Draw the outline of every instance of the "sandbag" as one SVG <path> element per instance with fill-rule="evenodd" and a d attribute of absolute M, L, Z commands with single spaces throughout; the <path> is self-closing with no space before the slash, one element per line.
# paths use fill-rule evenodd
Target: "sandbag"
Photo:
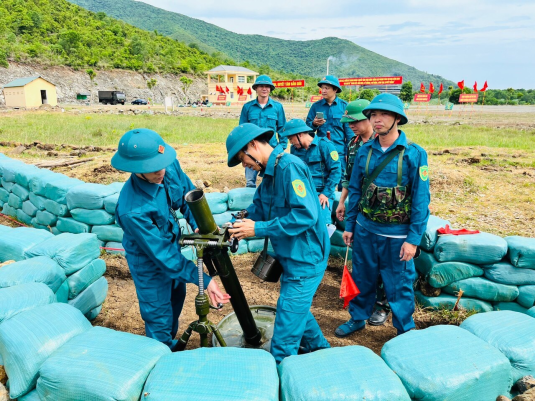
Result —
<path fill-rule="evenodd" d="M 248 248 L 248 244 L 247 241 L 241 240 L 240 239 L 238 249 L 236 253 L 232 253 L 230 254 L 236 255 L 240 255 L 245 254 L 249 252 Z"/>
<path fill-rule="evenodd" d="M 44 196 L 47 198 L 55 201 L 62 204 L 66 204 L 66 195 L 68 191 L 77 186 L 84 184 L 84 182 L 73 178 L 66 177 L 60 180 L 55 180 L 46 184 L 45 188 L 45 192 Z"/>
<path fill-rule="evenodd" d="M 121 227 L 114 225 L 105 225 L 103 226 L 93 226 L 91 233 L 96 234 L 98 239 L 102 241 L 109 242 L 122 242 L 124 233 Z"/>
<path fill-rule="evenodd" d="M 23 201 L 24 201 L 28 200 L 29 196 L 29 193 L 28 189 L 25 188 L 20 185 L 16 184 L 15 184 L 12 189 L 11 192 L 16 195 Z"/>
<path fill-rule="evenodd" d="M 46 199 L 44 202 L 45 209 L 49 212 L 59 217 L 63 217 L 68 215 L 69 211 L 66 205 L 62 204 L 59 203 L 49 199 Z"/>
<path fill-rule="evenodd" d="M 59 348 L 72 338 L 90 329 L 92 326 L 80 311 L 65 304 L 55 303 L 31 309 L 16 315 L 0 324 L 0 352 L 4 357 L 4 366 L 10 383 L 10 396 L 15 399 L 31 390 L 36 384 L 38 377 L 38 372 L 43 362 Z M 64 370 L 69 371 L 76 365 L 72 361 L 68 364 L 63 365 Z"/>
<path fill-rule="evenodd" d="M 535 270 L 514 267 L 509 262 L 502 262 L 491 265 L 483 265 L 485 277 L 493 281 L 503 284 L 522 286 L 525 285 L 535 285 Z"/>
<path fill-rule="evenodd" d="M 46 196 L 46 185 L 55 181 L 59 181 L 67 178 L 65 175 L 53 172 L 49 170 L 42 169 L 40 175 L 35 176 L 30 179 L 29 184 L 29 188 L 32 193 L 42 196 Z"/>
<path fill-rule="evenodd" d="M 2 178 L 0 181 L 0 183 L 5 190 L 9 192 L 11 192 L 12 189 L 15 184 L 15 182 L 10 182 L 6 181 Z"/>
<path fill-rule="evenodd" d="M 30 258 L 43 255 L 48 256 L 58 262 L 64 269 L 67 276 L 71 275 L 85 266 L 95 259 L 99 257 L 100 253 L 100 244 L 95 234 L 77 234 L 63 233 L 37 245 L 25 252 L 26 258 Z"/>
<path fill-rule="evenodd" d="M 239 211 L 248 207 L 253 203 L 253 198 L 257 188 L 237 188 L 229 191 L 228 194 L 228 206 L 229 210 L 234 211 Z"/>
<path fill-rule="evenodd" d="M 117 193 L 104 198 L 103 202 L 104 208 L 107 212 L 111 214 L 115 214 L 115 211 L 116 207 L 119 197 L 119 193 Z"/>
<path fill-rule="evenodd" d="M 435 245 L 438 239 L 437 230 L 451 224 L 448 220 L 444 220 L 436 216 L 430 215 L 427 224 L 426 229 L 422 237 L 420 245 L 421 249 L 430 252 L 432 252 Z"/>
<path fill-rule="evenodd" d="M 61 232 L 71 233 L 73 234 L 90 233 L 92 227 L 87 224 L 78 221 L 72 218 L 64 217 L 59 217 L 56 226 Z"/>
<path fill-rule="evenodd" d="M 45 226 L 53 226 L 56 224 L 58 217 L 55 215 L 47 211 L 39 211 L 41 210 L 37 211 L 35 219 L 38 224 Z"/>
<path fill-rule="evenodd" d="M 436 297 L 428 297 L 424 295 L 419 291 L 415 291 L 415 297 L 416 301 L 426 308 L 430 308 L 434 310 L 444 309 L 453 310 L 454 307 L 457 300 L 457 296 L 442 294 Z M 493 310 L 493 306 L 488 302 L 463 296 L 460 300 L 458 306 L 467 310 L 473 310 L 479 313 L 482 312 L 489 312 Z"/>
<path fill-rule="evenodd" d="M 100 313 L 102 309 L 102 305 L 99 306 L 93 309 L 84 315 L 89 321 L 93 321 Z"/>
<path fill-rule="evenodd" d="M 511 311 L 526 314 L 528 310 L 528 309 L 522 306 L 515 302 L 498 302 L 493 305 L 493 310 L 496 311 Z"/>
<path fill-rule="evenodd" d="M 25 259 L 25 252 L 36 245 L 46 240 L 55 237 L 51 233 L 43 230 L 39 230 L 32 228 L 21 227 L 12 229 L 9 233 L 9 235 L 0 235 L 0 263 L 9 260 L 19 261 Z"/>
<path fill-rule="evenodd" d="M 30 192 L 29 196 L 29 200 L 37 209 L 42 211 L 45 210 L 45 206 L 44 203 L 46 199 L 46 198 L 43 197 L 35 194 L 32 192 Z"/>
<path fill-rule="evenodd" d="M 534 318 L 535 318 L 535 307 L 533 307 L 529 309 L 526 313 L 528 315 Z"/>
<path fill-rule="evenodd" d="M 264 249 L 265 240 L 260 238 L 258 239 L 253 239 L 247 240 L 247 244 L 248 250 L 249 252 L 254 253 L 260 252 Z"/>
<path fill-rule="evenodd" d="M 21 312 L 40 306 L 50 304 L 56 302 L 56 298 L 52 290 L 44 284 L 36 282 L 38 283 L 26 283 L 5 288 L 0 288 L 0 324 L 4 321 L 12 317 Z"/>
<path fill-rule="evenodd" d="M 49 257 L 44 256 L 40 256 L 34 258 L 23 260 L 4 266 L 0 269 L 0 288 L 9 287 L 22 284 L 35 282 L 44 284 L 49 287 L 51 291 L 56 292 L 66 278 L 64 271 L 58 263 Z"/>
<path fill-rule="evenodd" d="M 10 216 L 16 218 L 16 211 L 18 210 L 12 207 L 7 203 L 5 203 L 2 208 L 2 213 L 8 216 Z"/>
<path fill-rule="evenodd" d="M 106 264 L 104 260 L 100 259 L 95 259 L 90 263 L 86 266 L 77 272 L 73 274 L 67 278 L 67 282 L 69 289 L 68 295 L 68 299 L 73 299 L 76 297 L 90 285 L 103 276 L 106 270 Z"/>
<path fill-rule="evenodd" d="M 7 203 L 9 199 L 9 192 L 3 188 L 0 188 L 0 202 Z"/>
<path fill-rule="evenodd" d="M 196 261 L 197 259 L 196 254 L 196 250 L 190 246 L 186 246 L 181 248 L 181 254 L 187 259 L 191 261 Z"/>
<path fill-rule="evenodd" d="M 127 400 L 136 401 L 140 399 L 142 390 L 147 377 L 158 360 L 163 356 L 172 353 L 166 345 L 150 338 L 100 327 L 94 327 L 73 339 L 58 350 L 43 363 L 39 371 L 39 379 L 37 385 L 37 391 L 42 401 L 103 400 Z"/>
<path fill-rule="evenodd" d="M 519 296 L 519 291 L 518 287 L 496 283 L 480 277 L 475 277 L 454 282 L 442 288 L 444 292 L 451 295 L 455 295 L 458 291 L 462 289 L 464 293 L 463 297 L 475 298 L 483 300 L 496 302 L 503 301 L 507 302 L 515 300 Z"/>
<path fill-rule="evenodd" d="M 213 215 L 215 223 L 220 227 L 221 227 L 226 223 L 230 222 L 233 218 L 231 212 L 224 212 L 226 213 L 216 214 Z"/>
<path fill-rule="evenodd" d="M 422 251 L 419 257 L 414 260 L 415 266 L 417 270 L 426 280 L 432 287 L 441 288 L 457 281 L 469 278 L 482 276 L 484 273 L 483 269 L 477 266 L 471 264 L 460 262 L 449 262 L 439 263 L 434 256 L 434 254 Z"/>
<path fill-rule="evenodd" d="M 31 179 L 38 176 L 42 174 L 42 170 L 37 167 L 33 165 L 25 165 L 25 167 L 21 169 L 17 169 L 15 176 L 15 181 L 17 184 L 26 188 L 29 188 L 29 184 Z"/>
<path fill-rule="evenodd" d="M 527 375 L 535 375 L 535 320 L 525 314 L 509 311 L 500 311 L 483 314 L 474 315 L 465 320 L 460 327 L 472 333 L 497 349 L 508 358 L 512 366 L 512 376 L 514 382 Z"/>
<path fill-rule="evenodd" d="M 330 239 L 331 244 L 340 247 L 346 247 L 346 245 L 343 240 L 342 235 L 343 237 L 343 231 L 339 230 L 336 230 L 333 234 Z"/>
<path fill-rule="evenodd" d="M 66 195 L 67 205 L 70 210 L 78 208 L 94 210 L 97 209 L 102 209 L 104 206 L 104 198 L 105 198 L 118 192 L 112 187 L 105 185 L 90 183 L 84 183 L 69 190 Z"/>
<path fill-rule="evenodd" d="M 284 359 L 278 368 L 281 382 L 281 400 L 286 401 L 302 400 L 313 401 L 364 400 L 369 401 L 378 400 L 386 400 L 393 401 L 397 400 L 410 401 L 411 399 L 398 376 L 388 368 L 384 361 L 371 350 L 361 346 L 348 346 L 321 350 L 309 354 L 298 356 L 291 356 Z M 343 372 L 332 367 L 343 367 Z"/>
<path fill-rule="evenodd" d="M 65 280 L 58 289 L 55 294 L 56 296 L 56 301 L 60 303 L 68 303 L 69 290 L 69 286 L 66 280 Z"/>
<path fill-rule="evenodd" d="M 517 236 L 510 236 L 505 238 L 506 243 L 507 241 L 508 247 L 508 256 L 513 266 L 520 268 L 526 268 L 535 269 L 535 238 L 528 238 Z"/>
<path fill-rule="evenodd" d="M 36 218 L 32 218 L 31 224 L 34 228 L 39 229 L 45 230 L 53 233 L 54 234 L 53 230 L 54 232 L 55 227 L 50 228 L 50 229 L 46 226 L 40 225 L 42 224 L 37 223 Z"/>
<path fill-rule="evenodd" d="M 26 200 L 28 201 L 23 202 L 22 209 L 23 212 L 32 217 L 35 217 L 38 210 L 38 209 L 30 200 Z"/>
<path fill-rule="evenodd" d="M 126 253 L 122 244 L 123 243 L 115 242 L 107 242 L 105 245 L 105 251 L 110 254 L 118 254 L 124 256 L 125 256 Z"/>
<path fill-rule="evenodd" d="M 21 222 L 27 226 L 31 226 L 32 224 L 32 217 L 27 214 L 21 209 L 17 209 L 16 212 L 16 218 Z"/>
<path fill-rule="evenodd" d="M 228 208 L 228 201 L 229 197 L 227 193 L 206 193 L 205 196 L 212 214 L 218 214 L 226 212 Z"/>
<path fill-rule="evenodd" d="M 382 348 L 381 355 L 389 367 L 399 376 L 410 396 L 413 400 L 428 401 L 461 400 L 495 400 L 499 395 L 508 394 L 512 384 L 512 375 L 510 361 L 498 350 L 469 332 L 455 326 L 435 326 L 422 330 L 415 330 L 408 332 L 389 341 Z"/>
<path fill-rule="evenodd" d="M 12 182 L 16 182 L 16 175 L 18 171 L 26 171 L 32 168 L 35 168 L 35 166 L 31 166 L 17 160 L 11 159 L 6 161 L 2 161 L 2 177 L 5 181 Z"/>
<path fill-rule="evenodd" d="M 182 218 L 178 220 L 178 224 L 179 224 L 181 232 L 182 235 L 187 234 L 193 234 L 194 232 L 194 231 L 187 221 L 186 219 Z"/>
<path fill-rule="evenodd" d="M 69 305 L 70 305 L 78 309 L 84 314 L 88 313 L 90 311 L 100 305 L 105 301 L 107 295 L 108 289 L 108 283 L 106 277 L 101 277 L 90 285 L 82 292 L 75 298 L 68 301 Z"/>
<path fill-rule="evenodd" d="M 41 401 L 41 400 L 36 390 L 34 390 L 30 392 L 23 396 L 18 398 L 18 401 Z"/>
<path fill-rule="evenodd" d="M 529 309 L 530 308 L 534 306 L 535 306 L 535 285 L 529 285 L 525 286 L 522 286 L 518 287 L 519 291 L 519 295 L 517 299 L 516 300 L 517 303 L 524 307 Z"/>
<path fill-rule="evenodd" d="M 22 208 L 22 202 L 23 202 L 21 198 L 13 193 L 10 193 L 8 199 L 8 205 L 16 209 L 18 209 Z"/>
<path fill-rule="evenodd" d="M 454 261 L 478 264 L 490 264 L 499 262 L 507 253 L 507 242 L 501 237 L 487 233 L 480 233 L 469 235 L 442 235 L 438 240 L 435 246 L 434 253 L 437 260 L 441 262 Z"/>
<path fill-rule="evenodd" d="M 202 348 L 163 356 L 156 364 L 150 374 L 143 389 L 145 401 L 162 401 L 177 400 L 200 401 L 226 401 L 279 400 L 279 381 L 275 361 L 269 353 L 254 349 L 226 347 L 227 348 Z"/>
<path fill-rule="evenodd" d="M 333 257 L 345 259 L 347 248 L 346 246 L 341 246 L 331 245 L 330 254 L 330 256 L 334 256 Z M 348 261 L 352 260 L 352 254 L 353 252 L 351 246 L 348 255 Z"/>
<path fill-rule="evenodd" d="M 49 231 L 55 235 L 58 235 L 63 233 L 56 227 L 51 227 Z M 34 225 L 35 227 L 35 224 Z"/>
<path fill-rule="evenodd" d="M 115 220 L 114 216 L 102 209 L 98 210 L 93 210 L 77 208 L 70 211 L 74 219 L 81 222 L 85 223 L 89 225 L 107 225 L 112 224 Z"/>

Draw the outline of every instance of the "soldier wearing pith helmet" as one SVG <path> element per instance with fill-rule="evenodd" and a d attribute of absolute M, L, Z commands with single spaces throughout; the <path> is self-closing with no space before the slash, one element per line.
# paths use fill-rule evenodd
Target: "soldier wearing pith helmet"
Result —
<path fill-rule="evenodd" d="M 349 185 L 349 201 L 346 226 L 343 236 L 346 245 L 353 243 L 353 265 L 352 276 L 360 291 L 359 295 L 351 301 L 349 311 L 351 319 L 336 329 L 335 334 L 342 337 L 364 328 L 367 319 L 371 316 L 375 302 L 378 276 L 382 277 L 387 298 L 393 313 L 393 324 L 399 336 L 415 327 L 412 317 L 414 310 L 414 296 L 413 285 L 416 275 L 413 259 L 417 253 L 429 216 L 430 196 L 427 155 L 424 149 L 408 140 L 405 133 L 397 128 L 408 122 L 401 100 L 392 94 L 380 94 L 363 110 L 363 114 L 368 118 L 377 136 L 363 145 L 358 152 Z"/>

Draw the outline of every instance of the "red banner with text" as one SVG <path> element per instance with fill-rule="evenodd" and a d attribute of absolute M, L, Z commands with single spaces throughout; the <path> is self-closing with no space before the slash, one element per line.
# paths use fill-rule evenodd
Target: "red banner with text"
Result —
<path fill-rule="evenodd" d="M 312 97 L 311 95 L 310 102 L 312 102 L 313 103 L 322 99 L 324 97 L 320 95 L 313 95 Z"/>
<path fill-rule="evenodd" d="M 470 94 L 460 94 L 459 98 L 459 102 L 462 103 L 476 103 L 478 100 L 479 93 L 474 93 Z"/>
<path fill-rule="evenodd" d="M 240 97 L 239 95 L 238 101 L 242 102 L 247 101 L 247 96 L 245 95 L 241 95 Z"/>
<path fill-rule="evenodd" d="M 431 94 L 417 93 L 415 93 L 413 101 L 416 102 L 429 102 L 431 98 Z"/>
<path fill-rule="evenodd" d="M 391 77 L 368 77 L 346 78 L 340 78 L 339 81 L 341 86 L 355 86 L 378 85 L 398 85 L 402 84 L 403 80 L 402 76 L 395 76 Z"/>
<path fill-rule="evenodd" d="M 277 88 L 285 88 L 304 87 L 305 85 L 305 80 L 287 80 L 283 81 L 273 81 L 274 86 Z"/>
<path fill-rule="evenodd" d="M 218 101 L 225 101 L 227 97 L 226 95 L 218 95 L 217 98 Z"/>

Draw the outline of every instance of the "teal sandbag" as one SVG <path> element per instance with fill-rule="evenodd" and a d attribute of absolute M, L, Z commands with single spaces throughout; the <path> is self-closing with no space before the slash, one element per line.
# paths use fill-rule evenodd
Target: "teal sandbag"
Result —
<path fill-rule="evenodd" d="M 507 254 L 507 243 L 502 237 L 487 233 L 478 233 L 480 234 L 462 235 L 442 235 L 438 240 L 435 246 L 434 253 L 437 260 L 441 262 L 454 261 L 478 264 L 490 264 L 498 262 Z"/>
<path fill-rule="evenodd" d="M 56 228 L 54 227 L 53 226 L 50 230 L 47 226 L 44 226 L 38 223 L 35 217 L 33 217 L 31 223 L 33 224 L 31 224 L 34 228 L 39 229 L 45 230 L 51 232 Z"/>
<path fill-rule="evenodd" d="M 117 193 L 104 198 L 103 202 L 104 208 L 107 212 L 111 214 L 115 214 L 115 210 L 119 197 L 119 193 Z"/>
<path fill-rule="evenodd" d="M 27 167 L 16 171 L 15 176 L 15 182 L 21 186 L 26 187 L 24 188 L 29 188 L 30 180 L 33 178 L 38 176 L 42 174 L 42 170 L 35 166 L 31 165 L 26 165 Z"/>
<path fill-rule="evenodd" d="M 230 222 L 233 218 L 231 212 L 224 212 L 226 213 L 216 214 L 213 215 L 215 223 L 220 227 L 221 227 L 226 223 Z"/>
<path fill-rule="evenodd" d="M 265 241 L 264 239 L 252 239 L 247 241 L 248 252 L 255 253 L 260 252 L 262 251 L 264 247 Z"/>
<path fill-rule="evenodd" d="M 84 315 L 89 321 L 92 321 L 98 317 L 98 316 L 102 310 L 102 305 L 99 306 L 93 309 Z"/>
<path fill-rule="evenodd" d="M 2 186 L 6 191 L 11 192 L 12 189 L 15 184 L 14 182 L 10 182 L 6 181 L 2 178 L 0 181 L 0 182 Z"/>
<path fill-rule="evenodd" d="M 118 193 L 120 193 L 125 184 L 125 182 L 114 182 L 110 184 L 109 183 L 108 187 L 113 188 L 114 191 Z"/>
<path fill-rule="evenodd" d="M 8 199 L 8 205 L 16 209 L 21 209 L 22 207 L 22 202 L 23 202 L 21 198 L 13 193 L 10 193 Z"/>
<path fill-rule="evenodd" d="M 69 305 L 70 305 L 78 309 L 84 314 L 88 313 L 90 311 L 100 305 L 105 301 L 107 295 L 108 289 L 108 283 L 106 277 L 101 277 L 96 281 L 90 285 L 74 299 L 68 301 Z"/>
<path fill-rule="evenodd" d="M 517 236 L 510 236 L 505 238 L 506 243 L 507 241 L 508 247 L 508 256 L 513 266 L 520 268 L 526 268 L 535 269 L 535 238 L 529 238 Z"/>
<path fill-rule="evenodd" d="M 341 246 L 331 245 L 330 254 L 330 256 L 345 259 L 347 248 L 346 246 Z M 348 260 L 352 260 L 352 248 L 350 248 L 348 255 Z"/>
<path fill-rule="evenodd" d="M 188 247 L 182 247 L 181 250 L 181 254 L 187 259 L 193 261 L 197 259 L 195 249 L 190 246 L 186 246 Z"/>
<path fill-rule="evenodd" d="M 534 318 L 535 318 L 535 307 L 533 307 L 529 309 L 526 313 L 528 315 Z"/>
<path fill-rule="evenodd" d="M 90 285 L 96 281 L 103 276 L 106 270 L 106 264 L 104 260 L 100 259 L 96 259 L 90 263 L 86 266 L 77 272 L 73 274 L 67 278 L 68 288 L 69 286 L 68 297 L 69 300 L 75 298 Z"/>
<path fill-rule="evenodd" d="M 240 255 L 245 254 L 249 252 L 248 247 L 247 241 L 243 240 L 240 240 L 239 243 L 238 249 L 236 253 L 232 253 L 230 254 L 236 255 Z"/>
<path fill-rule="evenodd" d="M 228 206 L 229 210 L 234 211 L 239 211 L 248 207 L 253 203 L 253 198 L 257 188 L 237 188 L 229 191 L 228 196 Z"/>
<path fill-rule="evenodd" d="M 12 207 L 7 203 L 5 203 L 2 208 L 2 213 L 8 216 L 10 216 L 16 218 L 16 211 L 18 210 Z"/>
<path fill-rule="evenodd" d="M 491 265 L 484 265 L 484 271 L 485 277 L 493 281 L 503 284 L 522 286 L 523 285 L 535 285 L 535 270 L 514 267 L 509 262 L 502 262 Z"/>
<path fill-rule="evenodd" d="M 74 337 L 92 328 L 89 322 L 80 311 L 68 305 L 60 303 L 55 303 L 37 307 L 18 314 L 0 325 L 0 352 L 4 358 L 4 365 L 9 381 L 11 398 L 15 399 L 31 390 L 36 385 L 39 368 L 53 353 Z M 72 361 L 68 364 L 63 366 L 63 370 L 70 370 L 74 365 Z M 70 369 L 65 369 L 67 365 Z"/>
<path fill-rule="evenodd" d="M 66 196 L 67 204 L 69 210 L 78 208 L 94 210 L 97 209 L 102 209 L 104 206 L 104 199 L 118 192 L 112 186 L 90 183 L 86 183 L 81 185 L 76 186 L 68 191 Z"/>
<path fill-rule="evenodd" d="M 452 310 L 457 302 L 457 296 L 442 294 L 436 297 L 428 297 L 424 295 L 419 291 L 415 291 L 415 298 L 423 307 L 430 308 L 434 310 L 445 309 Z M 473 310 L 479 313 L 482 312 L 489 312 L 493 310 L 493 306 L 488 302 L 477 299 L 462 297 L 459 302 L 459 307 L 470 311 Z"/>
<path fill-rule="evenodd" d="M 108 225 L 114 223 L 115 219 L 114 216 L 102 209 L 98 210 L 93 210 L 77 208 L 70 211 L 74 219 L 81 222 L 85 223 L 89 225 Z"/>
<path fill-rule="evenodd" d="M 45 169 L 41 169 L 40 174 L 31 178 L 29 182 L 29 188 L 31 192 L 37 195 L 45 197 L 46 193 L 46 185 L 54 181 L 59 181 L 67 178 L 65 175 L 53 172 Z"/>
<path fill-rule="evenodd" d="M 45 209 L 49 212 L 59 217 L 64 217 L 68 215 L 69 211 L 66 205 L 62 204 L 59 203 L 49 199 L 46 199 L 44 202 Z"/>
<path fill-rule="evenodd" d="M 34 205 L 37 209 L 42 211 L 45 210 L 45 206 L 44 201 L 45 203 L 46 198 L 43 197 L 35 194 L 32 192 L 30 192 L 29 197 L 30 202 Z"/>
<path fill-rule="evenodd" d="M 41 400 L 36 390 L 34 390 L 30 392 L 23 396 L 18 398 L 18 401 L 41 401 Z"/>
<path fill-rule="evenodd" d="M 46 240 L 54 237 L 52 233 L 32 228 L 21 227 L 19 228 L 15 228 L 9 231 L 9 235 L 0 235 L 0 263 L 10 260 L 19 261 L 25 259 L 25 252 L 36 245 Z"/>
<path fill-rule="evenodd" d="M 38 210 L 38 209 L 30 200 L 26 200 L 28 201 L 23 202 L 22 209 L 23 212 L 32 217 L 35 217 Z"/>
<path fill-rule="evenodd" d="M 512 366 L 512 374 L 514 382 L 525 376 L 531 375 L 535 375 L 535 320 L 525 314 L 509 311 L 499 311 L 483 314 L 473 315 L 463 322 L 460 327 L 470 332 L 497 349 L 508 358 Z"/>
<path fill-rule="evenodd" d="M 24 201 L 28 200 L 29 196 L 29 190 L 20 185 L 16 184 L 17 185 L 14 185 L 11 192 L 16 195 L 23 201 Z"/>
<path fill-rule="evenodd" d="M 22 209 L 17 209 L 16 212 L 16 216 L 19 221 L 23 223 L 27 226 L 31 226 L 32 224 L 32 217 L 24 212 Z"/>
<path fill-rule="evenodd" d="M 77 234 L 86 233 L 90 233 L 92 227 L 87 224 L 78 221 L 72 218 L 60 217 L 57 222 L 56 227 L 62 232 Z"/>
<path fill-rule="evenodd" d="M 143 401 L 160 401 L 177 400 L 200 401 L 232 401 L 236 400 L 245 401 L 279 401 L 279 380 L 275 361 L 269 353 L 254 349 L 227 347 L 217 348 L 201 348 L 163 356 L 155 365 L 146 382 L 142 392 L 145 396 Z M 225 365 L 225 369 L 220 368 Z"/>
<path fill-rule="evenodd" d="M 110 248 L 111 249 L 106 249 L 105 251 L 110 254 L 118 254 L 124 256 L 125 256 L 126 252 L 124 250 L 122 243 L 116 242 L 107 242 L 105 245 L 106 248 Z"/>
<path fill-rule="evenodd" d="M 482 300 L 496 302 L 502 301 L 507 302 L 515 300 L 519 294 L 519 288 L 515 286 L 506 285 L 493 282 L 484 278 L 478 277 L 474 277 L 454 282 L 442 288 L 443 292 L 454 296 L 459 290 L 463 290 L 464 296 L 471 298 L 476 298 Z"/>
<path fill-rule="evenodd" d="M 535 306 L 535 285 L 529 285 L 525 286 L 521 286 L 517 289 L 519 289 L 519 295 L 517 299 L 516 300 L 517 303 L 524 307 L 529 309 L 530 308 L 534 306 Z"/>
<path fill-rule="evenodd" d="M 35 283 L 31 282 L 32 283 L 26 283 L 6 288 L 0 288 L 0 324 L 4 321 L 12 317 L 21 312 L 43 305 L 50 304 L 56 302 L 56 298 L 51 289 L 44 284 L 39 282 Z"/>
<path fill-rule="evenodd" d="M 11 159 L 12 160 L 2 161 L 2 177 L 5 181 L 12 182 L 16 182 L 16 176 L 17 172 L 28 171 L 36 166 L 31 166 L 17 160 Z"/>
<path fill-rule="evenodd" d="M 418 272 L 425 277 L 427 282 L 432 286 L 436 288 L 441 288 L 457 281 L 473 277 L 483 276 L 484 270 L 477 266 L 467 263 L 453 261 L 449 262 L 440 263 L 435 259 L 434 254 L 422 251 L 419 257 L 414 260 L 415 266 Z"/>
<path fill-rule="evenodd" d="M 228 208 L 228 201 L 229 197 L 227 193 L 206 193 L 205 196 L 212 214 L 218 214 L 226 212 Z"/>
<path fill-rule="evenodd" d="M 342 247 L 346 247 L 342 237 L 343 235 L 343 231 L 339 230 L 336 230 L 333 234 L 330 239 L 331 244 L 337 246 Z"/>
<path fill-rule="evenodd" d="M 39 211 L 41 210 L 37 211 L 36 216 L 35 218 L 38 223 L 38 224 L 46 226 L 53 226 L 56 224 L 58 217 L 55 215 L 47 211 Z"/>
<path fill-rule="evenodd" d="M 3 188 L 0 188 L 0 201 L 4 203 L 7 203 L 9 199 L 9 192 Z"/>
<path fill-rule="evenodd" d="M 42 283 L 49 287 L 51 291 L 56 292 L 66 278 L 64 271 L 56 261 L 46 256 L 40 256 L 33 258 L 19 261 L 0 268 L 0 288 L 3 288 L 21 284 L 35 282 Z"/>
<path fill-rule="evenodd" d="M 58 235 L 63 233 L 56 227 L 51 227 L 49 231 L 55 235 Z"/>
<path fill-rule="evenodd" d="M 45 192 L 44 196 L 49 199 L 53 200 L 61 204 L 66 204 L 66 196 L 69 191 L 70 190 L 75 187 L 84 184 L 84 182 L 77 179 L 66 177 L 60 180 L 55 180 L 47 183 L 45 187 Z"/>
<path fill-rule="evenodd" d="M 57 261 L 61 267 L 65 270 L 65 274 L 68 276 L 81 269 L 92 261 L 100 256 L 100 244 L 95 234 L 80 234 L 62 233 L 43 242 L 31 248 L 25 253 L 27 258 L 39 256 L 47 256 Z"/>
<path fill-rule="evenodd" d="M 187 234 L 193 234 L 193 232 L 194 232 L 192 228 L 189 224 L 186 219 L 182 218 L 178 221 L 180 227 L 181 233 L 182 235 Z"/>
<path fill-rule="evenodd" d="M 493 310 L 496 311 L 511 311 L 526 314 L 528 310 L 528 309 L 522 306 L 515 302 L 498 302 L 493 305 Z"/>
<path fill-rule="evenodd" d="M 68 299 L 69 293 L 69 286 L 66 279 L 55 293 L 57 302 L 62 303 L 68 303 L 69 297 Z"/>
<path fill-rule="evenodd" d="M 96 234 L 98 239 L 102 241 L 109 242 L 122 242 L 124 233 L 121 227 L 114 225 L 105 225 L 101 226 L 95 226 L 91 229 L 91 233 Z"/>
<path fill-rule="evenodd" d="M 94 327 L 73 339 L 58 350 L 43 363 L 39 371 L 39 379 L 37 385 L 37 392 L 43 401 L 101 400 L 127 400 L 136 401 L 140 399 L 144 384 L 151 371 L 160 358 L 171 353 L 170 349 L 166 345 L 150 338 L 100 327 Z"/>
<path fill-rule="evenodd" d="M 420 246 L 424 251 L 432 252 L 437 241 L 438 237 L 437 230 L 451 224 L 448 220 L 444 220 L 436 216 L 430 215 L 428 220 L 427 225 L 421 240 Z"/>
<path fill-rule="evenodd" d="M 411 400 L 400 379 L 385 363 L 381 358 L 368 348 L 360 346 L 347 346 L 320 350 L 313 353 L 297 356 L 291 356 L 284 359 L 278 368 L 281 384 L 281 400 L 286 401 L 300 400 L 313 401 L 364 400 L 369 401 L 377 400 L 406 401 Z M 335 366 L 343 367 L 343 374 L 332 367 Z"/>
<path fill-rule="evenodd" d="M 508 395 L 512 384 L 512 375 L 510 362 L 501 352 L 468 331 L 455 326 L 436 326 L 421 330 L 414 330 L 392 339 L 383 346 L 381 355 L 389 367 L 399 376 L 412 400 L 427 401 L 464 400 L 494 400 L 500 395 Z"/>

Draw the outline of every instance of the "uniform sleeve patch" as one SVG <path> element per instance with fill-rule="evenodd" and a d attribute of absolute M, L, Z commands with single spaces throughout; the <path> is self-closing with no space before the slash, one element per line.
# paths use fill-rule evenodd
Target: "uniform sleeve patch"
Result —
<path fill-rule="evenodd" d="M 426 164 L 425 166 L 421 166 L 419 170 L 420 177 L 422 181 L 427 181 L 429 176 L 428 166 Z"/>
<path fill-rule="evenodd" d="M 332 158 L 334 161 L 338 161 L 339 160 L 339 156 L 337 151 L 332 151 L 330 154 Z"/>
<path fill-rule="evenodd" d="M 299 180 L 295 180 L 292 182 L 293 188 L 297 196 L 298 195 L 300 197 L 305 197 L 306 195 L 306 188 L 302 180 L 297 179 Z"/>

